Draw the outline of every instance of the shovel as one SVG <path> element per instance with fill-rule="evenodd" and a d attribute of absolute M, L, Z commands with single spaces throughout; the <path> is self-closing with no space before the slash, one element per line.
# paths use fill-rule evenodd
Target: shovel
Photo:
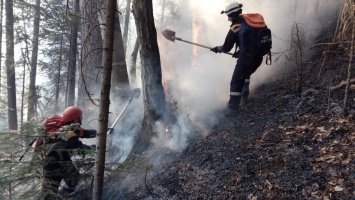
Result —
<path fill-rule="evenodd" d="M 111 134 L 115 126 L 120 119 L 127 108 L 128 106 L 131 102 L 133 98 L 139 98 L 140 94 L 141 94 L 141 90 L 139 88 L 135 88 L 137 89 L 134 89 L 131 96 L 129 100 L 126 104 L 121 112 L 109 129 L 107 133 L 107 134 Z"/>
<path fill-rule="evenodd" d="M 205 46 L 203 45 L 188 41 L 182 39 L 177 37 L 175 37 L 175 32 L 170 30 L 163 30 L 162 33 L 165 38 L 173 42 L 175 42 L 175 39 L 180 41 L 185 42 L 190 44 L 199 46 L 204 48 L 211 49 L 213 48 L 211 47 Z M 222 52 L 220 53 L 230 54 L 228 55 L 233 55 L 232 53 L 226 52 Z"/>

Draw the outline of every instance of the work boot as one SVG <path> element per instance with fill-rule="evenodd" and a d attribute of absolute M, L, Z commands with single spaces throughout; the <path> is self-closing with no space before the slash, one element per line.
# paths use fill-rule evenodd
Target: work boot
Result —
<path fill-rule="evenodd" d="M 242 106 L 246 106 L 248 103 L 249 88 L 250 82 L 245 82 L 242 90 L 241 101 L 240 105 Z"/>
<path fill-rule="evenodd" d="M 228 108 L 234 111 L 238 111 L 239 109 L 239 105 L 241 100 L 241 96 L 232 96 L 231 94 L 230 99 L 228 103 Z"/>

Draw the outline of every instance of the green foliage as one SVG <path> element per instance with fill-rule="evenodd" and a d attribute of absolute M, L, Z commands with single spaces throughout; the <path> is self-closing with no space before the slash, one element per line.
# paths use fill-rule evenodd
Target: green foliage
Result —
<path fill-rule="evenodd" d="M 33 152 L 32 148 L 28 146 L 35 137 L 38 133 L 37 129 L 38 125 L 35 123 L 27 123 L 23 125 L 23 131 L 19 132 L 0 132 L 0 139 L 1 142 L 0 147 L 0 190 L 4 192 L 2 192 L 3 198 L 8 199 L 10 196 L 14 199 L 26 199 L 27 194 L 28 192 L 32 193 L 35 192 L 36 184 L 40 179 L 41 170 L 40 163 L 33 160 L 31 158 Z M 23 154 L 27 149 L 28 152 L 20 162 L 19 159 Z"/>

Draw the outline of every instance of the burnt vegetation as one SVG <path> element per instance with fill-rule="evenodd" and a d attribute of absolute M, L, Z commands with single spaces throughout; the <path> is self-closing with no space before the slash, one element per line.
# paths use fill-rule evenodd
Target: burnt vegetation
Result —
<path fill-rule="evenodd" d="M 296 31 L 302 29 L 296 24 L 291 32 L 296 36 L 294 46 L 295 51 L 288 51 L 297 55 L 286 55 L 286 58 L 294 58 L 298 60 L 287 60 L 283 70 L 268 83 L 258 87 L 251 95 L 251 103 L 243 107 L 240 113 L 235 116 L 225 111 L 217 111 L 220 121 L 205 138 L 197 140 L 191 140 L 190 144 L 181 154 L 177 155 L 177 159 L 155 171 L 147 168 L 141 170 L 147 172 L 135 180 L 136 188 L 124 187 L 124 199 L 274 199 L 355 199 L 355 96 L 352 81 L 354 64 L 352 60 L 354 43 L 353 38 L 354 8 L 348 7 L 344 4 L 340 18 L 329 22 L 309 46 L 302 43 L 301 33 Z M 112 195 L 113 191 L 107 189 L 107 195 Z M 344 82 L 349 84 L 347 90 Z M 266 66 L 271 68 L 275 66 Z"/>

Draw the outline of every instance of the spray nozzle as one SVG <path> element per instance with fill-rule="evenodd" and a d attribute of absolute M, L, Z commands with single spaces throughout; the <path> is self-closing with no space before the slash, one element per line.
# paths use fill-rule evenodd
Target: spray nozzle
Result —
<path fill-rule="evenodd" d="M 225 12 L 223 9 L 220 14 L 224 14 Z"/>

